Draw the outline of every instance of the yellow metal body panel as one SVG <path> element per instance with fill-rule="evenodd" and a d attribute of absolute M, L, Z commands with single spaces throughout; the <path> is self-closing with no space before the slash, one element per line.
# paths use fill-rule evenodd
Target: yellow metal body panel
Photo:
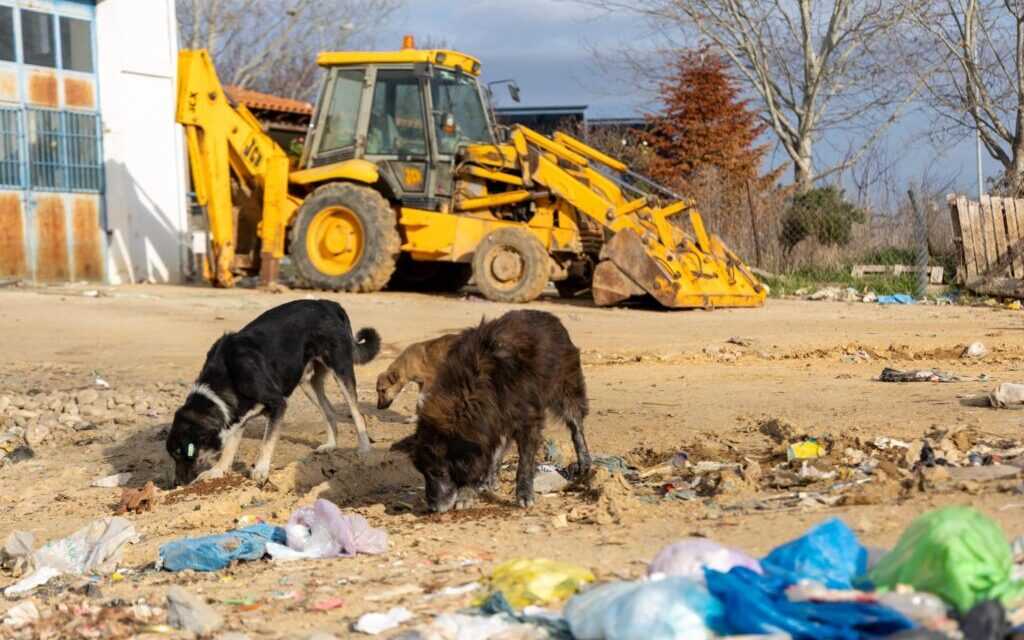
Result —
<path fill-rule="evenodd" d="M 479 75 L 480 63 L 478 59 L 464 53 L 448 50 L 432 50 L 404 49 L 396 51 L 359 51 L 321 52 L 317 57 L 317 64 L 324 67 L 378 64 L 378 65 L 399 64 L 430 63 L 442 67 L 461 70 L 472 75 Z"/>
<path fill-rule="evenodd" d="M 284 256 L 285 227 L 295 208 L 287 196 L 288 162 L 286 154 L 261 128 L 258 121 L 244 107 L 232 108 L 225 96 L 209 54 L 203 50 L 183 50 L 179 52 L 176 120 L 186 127 L 189 158 L 197 201 L 207 209 L 210 231 L 210 275 L 215 284 L 229 286 L 233 285 L 236 243 L 231 191 L 232 173 L 244 184 L 262 188 L 263 196 L 260 229 L 263 253 L 276 258 Z"/>
<path fill-rule="evenodd" d="M 404 207 L 400 211 L 399 223 L 402 228 L 404 239 L 401 251 L 409 253 L 414 260 L 429 261 L 469 262 L 477 246 L 489 232 L 502 227 L 521 227 L 528 230 L 549 250 L 572 246 L 578 233 L 575 228 L 562 228 L 545 225 L 537 226 L 497 219 L 491 216 L 450 214 Z"/>
<path fill-rule="evenodd" d="M 375 184 L 379 178 L 379 171 L 376 165 L 366 160 L 360 159 L 351 159 L 327 165 L 292 172 L 289 177 L 289 181 L 293 184 L 304 186 L 314 185 L 332 181 L 342 180 L 359 182 L 366 184 Z"/>

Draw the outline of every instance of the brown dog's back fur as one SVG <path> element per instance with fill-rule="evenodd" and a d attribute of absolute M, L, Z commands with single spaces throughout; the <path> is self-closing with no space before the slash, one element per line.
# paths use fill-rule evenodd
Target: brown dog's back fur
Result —
<path fill-rule="evenodd" d="M 587 472 L 590 460 L 581 426 L 588 410 L 579 352 L 561 322 L 549 313 L 530 310 L 513 311 L 459 334 L 449 349 L 433 383 L 426 390 L 415 434 L 393 447 L 410 453 L 417 467 L 427 479 L 428 504 L 442 511 L 453 501 L 445 479 L 458 488 L 480 489 L 493 481 L 504 450 L 514 442 L 518 448 L 517 495 L 521 506 L 533 504 L 532 484 L 536 455 L 541 442 L 547 413 L 564 422 L 571 430 L 578 460 L 577 472 Z"/>
<path fill-rule="evenodd" d="M 451 345 L 455 342 L 459 334 L 446 334 L 437 338 L 412 344 L 405 349 L 401 353 L 377 379 L 378 408 L 387 409 L 407 383 L 413 382 L 419 385 L 421 392 L 432 382 L 438 369 L 445 358 Z"/>

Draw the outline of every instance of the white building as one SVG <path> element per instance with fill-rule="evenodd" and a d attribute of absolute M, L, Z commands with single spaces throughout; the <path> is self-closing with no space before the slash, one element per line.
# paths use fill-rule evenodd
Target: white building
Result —
<path fill-rule="evenodd" d="M 174 122 L 177 37 L 174 0 L 0 0 L 0 278 L 13 276 L 39 282 L 88 281 L 125 282 L 179 280 L 184 267 L 187 221 L 186 164 L 181 128 Z"/>

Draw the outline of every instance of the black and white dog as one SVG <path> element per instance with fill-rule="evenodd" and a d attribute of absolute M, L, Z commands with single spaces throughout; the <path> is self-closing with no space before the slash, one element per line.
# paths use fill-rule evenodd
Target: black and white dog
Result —
<path fill-rule="evenodd" d="M 166 446 L 175 463 L 175 484 L 185 484 L 197 479 L 217 479 L 230 470 L 242 439 L 245 422 L 258 415 L 265 415 L 268 421 L 259 455 L 250 475 L 258 482 L 266 482 L 289 396 L 299 385 L 314 404 L 318 404 L 329 426 L 326 443 L 317 450 L 334 449 L 337 441 L 336 415 L 324 392 L 324 385 L 328 372 L 335 377 L 349 406 L 358 434 L 359 452 L 369 452 L 371 441 L 357 403 L 356 380 L 353 365 L 368 363 L 380 350 L 380 336 L 373 328 L 363 328 L 354 336 L 347 314 L 339 304 L 325 300 L 302 300 L 284 304 L 267 311 L 236 333 L 228 333 L 216 341 L 209 351 L 204 365 L 184 404 L 176 411 Z"/>

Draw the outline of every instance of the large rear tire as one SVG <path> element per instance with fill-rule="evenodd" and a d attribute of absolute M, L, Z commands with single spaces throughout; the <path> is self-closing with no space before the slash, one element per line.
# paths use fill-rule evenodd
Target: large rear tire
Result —
<path fill-rule="evenodd" d="M 536 299 L 548 284 L 550 277 L 549 256 L 540 241 L 527 231 L 513 227 L 504 227 L 491 232 L 480 243 L 475 250 L 473 260 L 473 276 L 476 286 L 485 297 L 493 301 L 521 303 Z"/>
<path fill-rule="evenodd" d="M 355 292 L 369 292 L 381 290 L 392 276 L 400 250 L 400 241 L 395 211 L 381 194 L 372 188 L 348 183 L 329 183 L 318 188 L 304 200 L 297 213 L 291 236 L 290 256 L 301 278 L 314 288 Z"/>

